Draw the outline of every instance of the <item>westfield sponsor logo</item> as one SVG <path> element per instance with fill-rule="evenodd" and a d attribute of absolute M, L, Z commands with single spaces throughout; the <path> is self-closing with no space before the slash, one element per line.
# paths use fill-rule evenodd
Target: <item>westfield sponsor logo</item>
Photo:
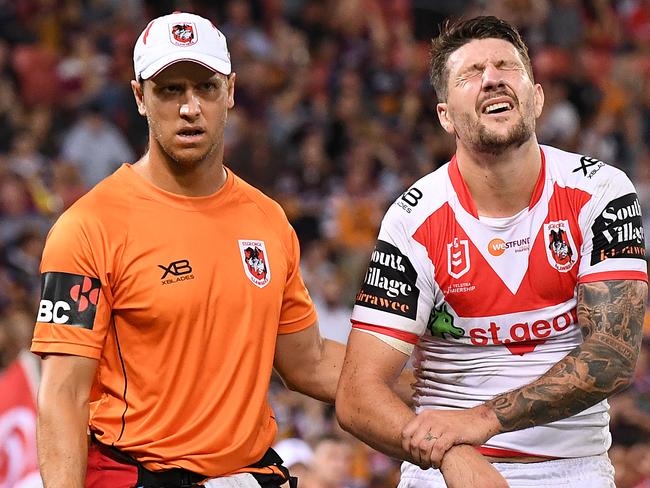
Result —
<path fill-rule="evenodd" d="M 493 256 L 497 257 L 501 255 L 507 251 L 505 250 L 513 249 L 517 252 L 525 251 L 529 249 L 530 240 L 529 236 L 525 238 L 509 241 L 505 241 L 500 238 L 495 238 L 491 240 L 488 244 L 488 252 Z"/>

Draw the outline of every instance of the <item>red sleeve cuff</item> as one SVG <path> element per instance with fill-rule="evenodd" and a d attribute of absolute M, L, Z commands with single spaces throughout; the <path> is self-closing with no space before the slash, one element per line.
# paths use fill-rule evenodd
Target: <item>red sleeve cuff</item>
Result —
<path fill-rule="evenodd" d="M 398 330 L 392 328 L 359 322 L 352 319 L 352 327 L 357 329 L 371 331 L 403 341 L 413 345 L 418 344 L 419 336 L 415 334 Z"/>

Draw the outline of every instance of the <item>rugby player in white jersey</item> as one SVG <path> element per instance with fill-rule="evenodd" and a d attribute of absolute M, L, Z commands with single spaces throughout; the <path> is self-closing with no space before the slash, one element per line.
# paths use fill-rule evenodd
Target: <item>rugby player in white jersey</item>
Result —
<path fill-rule="evenodd" d="M 336 398 L 337 416 L 342 426 L 375 448 L 404 460 L 399 487 L 492 487 L 503 484 L 475 458 L 480 452 L 512 487 L 614 488 L 613 468 L 606 454 L 611 442 L 607 398 L 630 384 L 640 347 L 647 292 L 647 272 L 641 211 L 634 188 L 624 173 L 596 159 L 537 144 L 535 122 L 543 110 L 543 88 L 534 81 L 528 50 L 514 27 L 495 17 L 481 17 L 448 25 L 432 43 L 431 77 L 438 99 L 437 111 L 440 123 L 456 140 L 456 154 L 449 163 L 415 183 L 387 211 L 352 317 L 353 326 Z M 391 391 L 390 386 L 411 355 L 415 365 L 414 413 Z"/>

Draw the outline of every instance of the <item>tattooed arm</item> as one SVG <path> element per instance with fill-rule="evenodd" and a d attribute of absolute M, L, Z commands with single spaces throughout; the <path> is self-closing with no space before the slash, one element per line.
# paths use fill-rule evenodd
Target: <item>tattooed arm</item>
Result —
<path fill-rule="evenodd" d="M 641 281 L 621 280 L 581 284 L 578 288 L 578 322 L 585 340 L 542 376 L 530 384 L 500 395 L 480 406 L 460 412 L 425 410 L 404 429 L 402 439 L 405 446 L 417 438 L 414 434 L 424 429 L 431 432 L 436 441 L 431 453 L 432 465 L 438 465 L 445 451 L 454 444 L 465 443 L 479 445 L 497 433 L 513 431 L 544 424 L 572 416 L 630 385 L 641 343 L 643 321 L 647 296 L 647 284 Z"/>
<path fill-rule="evenodd" d="M 574 415 L 628 386 L 632 379 L 641 344 L 643 320 L 647 295 L 647 286 L 645 282 L 624 280 L 587 283 L 578 286 L 578 321 L 585 341 L 536 381 L 524 387 L 498 396 L 486 404 L 496 415 L 500 424 L 499 432 L 512 431 L 547 423 Z"/>

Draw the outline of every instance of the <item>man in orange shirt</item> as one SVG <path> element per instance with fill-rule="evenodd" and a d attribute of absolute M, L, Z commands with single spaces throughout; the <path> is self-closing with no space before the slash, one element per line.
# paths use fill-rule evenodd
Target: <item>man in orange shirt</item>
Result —
<path fill-rule="evenodd" d="M 320 337 L 315 309 L 300 276 L 298 239 L 279 205 L 242 180 L 223 164 L 223 133 L 229 109 L 233 107 L 235 81 L 224 36 L 210 21 L 192 14 L 176 13 L 152 20 L 140 36 L 134 50 L 135 79 L 131 84 L 139 112 L 148 119 L 150 148 L 136 164 L 125 164 L 73 205 L 51 229 L 42 259 L 42 296 L 31 350 L 42 356 L 42 378 L 38 401 L 38 446 L 41 472 L 47 487 L 156 487 L 223 486 L 235 476 L 238 486 L 276 486 L 288 480 L 288 472 L 271 448 L 278 427 L 266 398 L 272 369 L 276 368 L 290 388 L 332 403 L 343 356 L 343 346 Z"/>

